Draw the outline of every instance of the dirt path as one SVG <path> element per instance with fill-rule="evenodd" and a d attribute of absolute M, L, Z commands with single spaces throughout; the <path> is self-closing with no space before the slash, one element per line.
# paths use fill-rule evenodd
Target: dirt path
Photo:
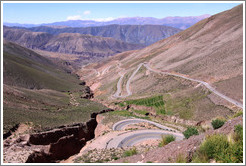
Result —
<path fill-rule="evenodd" d="M 70 104 L 74 106 L 78 106 L 79 104 L 72 93 L 70 95 Z"/>
<path fill-rule="evenodd" d="M 243 108 L 243 104 L 233 99 L 232 99 L 225 95 L 219 92 L 213 87 L 206 82 L 199 80 L 187 77 L 180 74 L 174 74 L 169 72 L 165 72 L 151 68 L 149 65 L 150 64 L 144 63 L 143 65 L 149 70 L 153 72 L 169 75 L 170 75 L 186 79 L 192 81 L 197 82 L 203 85 L 207 88 L 212 92 L 218 96 L 237 106 L 238 107 Z"/>

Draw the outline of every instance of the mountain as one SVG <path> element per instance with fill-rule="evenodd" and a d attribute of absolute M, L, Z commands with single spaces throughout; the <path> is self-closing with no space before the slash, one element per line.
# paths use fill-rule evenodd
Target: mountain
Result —
<path fill-rule="evenodd" d="M 47 51 L 63 53 L 74 54 L 93 56 L 108 56 L 112 55 L 116 53 L 122 52 L 127 50 L 131 50 L 141 48 L 139 45 L 130 44 L 110 38 L 98 37 L 89 35 L 85 35 L 76 33 L 62 33 L 56 36 L 55 36 L 44 45 L 42 49 Z"/>
<path fill-rule="evenodd" d="M 179 17 L 167 17 L 160 19 L 155 18 L 151 17 L 138 17 L 120 18 L 116 19 L 112 21 L 107 22 L 110 24 L 129 25 L 127 24 L 134 25 L 144 25 L 148 24 L 157 25 L 164 25 L 177 28 L 183 30 L 188 28 L 201 20 L 206 18 L 210 16 L 211 15 L 206 14 L 206 15 L 197 16 Z"/>
<path fill-rule="evenodd" d="M 5 27 L 6 26 L 15 27 L 27 27 L 25 28 L 38 26 L 41 24 L 24 24 L 16 23 L 12 23 L 4 22 Z"/>
<path fill-rule="evenodd" d="M 6 27 L 4 27 L 3 30 L 3 37 L 8 40 L 16 43 L 28 48 L 34 49 L 38 49 L 42 48 L 42 46 L 48 42 L 53 36 L 53 35 L 47 33 L 41 32 L 32 32 L 27 30 L 21 29 L 17 29 Z"/>
<path fill-rule="evenodd" d="M 4 84 L 8 85 L 21 87 L 31 89 L 50 89 L 62 91 L 75 89 L 79 87 L 79 80 L 77 80 L 75 76 L 68 74 L 63 70 L 49 60 L 40 55 L 35 52 L 11 42 L 4 41 L 3 50 L 4 50 L 3 55 L 3 76 Z"/>
<path fill-rule="evenodd" d="M 181 31 L 182 30 L 166 26 L 160 25 L 118 25 L 114 24 L 116 25 L 99 26 L 95 27 L 73 28 L 57 28 L 44 26 L 29 28 L 27 29 L 34 32 L 46 32 L 55 35 L 62 33 L 72 33 L 89 34 L 95 36 L 107 37 L 111 37 L 117 40 L 133 44 L 149 45 L 152 44 L 157 41 L 168 37 L 173 35 Z"/>
<path fill-rule="evenodd" d="M 41 24 L 29 24 L 9 23 L 4 23 L 4 25 L 9 26 L 27 27 L 48 26 L 58 26 L 79 27 L 83 27 L 100 26 L 113 24 L 126 25 L 145 25 L 149 24 L 154 25 L 165 25 L 173 27 L 180 29 L 185 29 L 191 26 L 197 22 L 201 20 L 210 16 L 211 15 L 206 14 L 205 15 L 197 16 L 177 17 L 167 17 L 159 19 L 158 18 L 148 17 L 131 17 L 121 18 L 115 19 L 111 21 L 102 22 L 91 20 L 71 20 L 58 22 Z"/>
<path fill-rule="evenodd" d="M 97 36 L 86 35 L 75 33 L 62 33 L 58 35 L 54 35 L 44 32 L 34 32 L 24 29 L 17 29 L 8 27 L 4 27 L 4 35 L 3 33 L 4 38 L 8 40 L 16 43 L 28 48 L 39 50 L 48 51 L 58 53 L 73 54 L 90 59 L 94 59 L 101 58 L 113 55 L 124 51 L 142 48 L 143 46 L 128 43 L 116 40 L 112 38 L 96 37 Z"/>
<path fill-rule="evenodd" d="M 165 25 L 178 28 L 183 30 L 188 28 L 195 24 L 196 23 L 202 20 L 211 16 L 211 15 L 206 14 L 204 15 L 198 16 L 182 17 L 168 17 L 161 19 L 162 24 Z"/>
<path fill-rule="evenodd" d="M 166 39 L 157 42 L 140 50 L 130 51 L 118 54 L 103 62 L 89 65 L 79 71 L 78 74 L 85 74 L 86 70 L 92 69 L 96 70 L 100 73 L 102 73 L 100 77 L 90 75 L 89 82 L 95 93 L 96 98 L 107 103 L 120 110 L 118 103 L 126 101 L 130 102 L 140 98 L 143 101 L 156 95 L 162 95 L 165 105 L 162 111 L 167 116 L 173 115 L 182 119 L 199 121 L 210 120 L 218 116 L 228 117 L 236 110 L 241 109 L 243 101 L 243 6 L 239 5 L 233 9 L 214 15 L 199 22 L 187 29 Z"/>

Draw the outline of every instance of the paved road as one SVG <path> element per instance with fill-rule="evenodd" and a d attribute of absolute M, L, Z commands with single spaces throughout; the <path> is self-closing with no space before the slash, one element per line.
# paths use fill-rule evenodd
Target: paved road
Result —
<path fill-rule="evenodd" d="M 128 96 L 124 96 L 120 95 L 122 90 L 121 89 L 122 84 L 122 80 L 125 74 L 120 74 L 120 78 L 117 83 L 117 91 L 116 91 L 114 95 L 113 93 L 113 97 L 118 98 L 119 98 L 122 97 L 120 98 L 126 97 Z"/>
<path fill-rule="evenodd" d="M 127 94 L 125 95 L 120 95 L 120 94 L 122 91 L 121 87 L 122 85 L 122 80 L 125 74 L 120 74 L 121 76 L 117 84 L 117 90 L 115 94 L 114 93 L 113 97 L 118 98 L 124 98 L 132 95 L 132 91 L 130 89 L 130 84 L 132 80 L 135 76 L 136 74 L 143 64 L 142 63 L 138 65 L 138 67 L 132 74 L 128 80 L 126 84 L 126 90 Z"/>
<path fill-rule="evenodd" d="M 158 73 L 175 76 L 178 77 L 192 81 L 197 82 L 203 85 L 207 88 L 212 92 L 218 96 L 237 106 L 238 107 L 243 108 L 243 104 L 233 99 L 232 99 L 225 95 L 219 92 L 214 88 L 206 82 L 199 80 L 191 78 L 181 75 L 168 72 L 165 72 L 154 69 L 150 67 L 148 63 L 144 62 L 146 63 L 140 63 L 137 68 L 133 73 L 129 79 L 128 80 L 126 86 L 127 95 L 122 96 L 118 95 L 120 94 L 122 90 L 121 89 L 122 80 L 124 76 L 124 75 L 121 76 L 117 84 L 117 90 L 115 94 L 113 96 L 116 98 L 124 98 L 129 96 L 133 94 L 132 93 L 130 89 L 130 84 L 132 80 L 138 71 L 141 67 L 143 65 L 149 70 L 153 72 Z"/>
<path fill-rule="evenodd" d="M 106 148 L 113 148 L 122 147 L 133 146 L 136 144 L 146 140 L 153 139 L 160 139 L 162 135 L 172 135 L 177 138 L 175 139 L 177 140 L 181 140 L 184 138 L 183 134 L 179 133 L 172 132 L 163 130 L 157 130 L 151 129 L 153 130 L 148 129 L 150 130 L 139 130 L 128 132 L 123 133 L 119 134 L 115 137 L 111 139 L 107 142 Z"/>
<path fill-rule="evenodd" d="M 131 124 L 134 124 L 144 122 L 151 124 L 159 128 L 164 130 L 169 131 L 177 132 L 177 131 L 171 128 L 167 127 L 155 122 L 143 119 L 125 119 L 127 120 L 123 120 L 118 122 L 113 125 L 113 130 L 118 131 L 122 130 L 125 127 Z"/>
<path fill-rule="evenodd" d="M 133 124 L 144 122 L 146 122 L 154 125 L 160 128 L 161 129 L 152 129 L 140 130 L 136 130 L 128 131 L 123 133 L 119 133 L 116 137 L 109 139 L 106 144 L 106 148 L 112 148 L 132 146 L 140 142 L 151 139 L 160 139 L 162 135 L 172 135 L 176 137 L 176 140 L 181 140 L 184 138 L 183 134 L 171 128 L 167 127 L 155 122 L 147 120 L 141 119 L 127 119 L 118 122 L 113 125 L 113 130 L 115 131 L 119 131 L 123 130 L 124 127 L 128 125 Z"/>

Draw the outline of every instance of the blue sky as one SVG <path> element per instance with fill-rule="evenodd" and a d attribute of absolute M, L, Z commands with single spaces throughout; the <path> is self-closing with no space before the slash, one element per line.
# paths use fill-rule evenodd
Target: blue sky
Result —
<path fill-rule="evenodd" d="M 16 23 L 30 23 L 32 24 L 47 23 L 70 20 L 77 20 L 79 19 L 86 20 L 90 19 L 98 21 L 106 21 L 111 20 L 116 18 L 129 17 L 134 17 L 138 16 L 143 17 L 148 17 L 163 18 L 169 16 L 196 16 L 206 14 L 211 14 L 211 15 L 230 9 L 239 4 L 240 3 L 3 3 L 3 22 Z"/>

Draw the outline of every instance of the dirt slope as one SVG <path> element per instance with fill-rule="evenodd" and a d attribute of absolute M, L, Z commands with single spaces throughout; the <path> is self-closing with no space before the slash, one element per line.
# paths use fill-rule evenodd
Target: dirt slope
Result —
<path fill-rule="evenodd" d="M 136 69 L 137 65 L 143 62 L 149 62 L 151 67 L 160 70 L 175 72 L 188 77 L 208 82 L 219 90 L 235 100 L 242 102 L 243 96 L 243 87 L 242 83 L 243 75 L 243 6 L 240 5 L 232 9 L 215 15 L 214 15 L 199 22 L 193 26 L 175 35 L 160 41 L 140 50 L 136 51 L 122 53 L 106 61 L 99 64 L 93 64 L 86 67 L 88 69 L 92 68 L 101 71 L 103 71 L 106 67 L 111 66 L 110 70 L 103 76 L 99 77 L 96 75 L 90 77 L 90 82 L 100 82 L 102 86 L 98 87 L 99 93 L 106 93 L 111 90 L 112 90 L 120 76 L 118 73 L 121 72 L 129 73 Z M 144 81 L 143 75 L 138 77 L 140 79 L 142 76 L 142 81 Z M 104 88 L 102 87 L 109 87 L 111 85 L 112 89 Z M 139 91 L 135 91 L 135 93 L 141 93 L 140 89 Z M 132 87 L 135 84 L 133 80 Z M 79 74 L 83 73 L 83 69 L 82 72 L 78 72 Z M 154 83 L 148 82 L 150 85 Z"/>
<path fill-rule="evenodd" d="M 150 68 L 157 70 L 206 82 L 211 86 L 224 95 L 242 104 L 243 102 L 243 7 L 244 6 L 240 5 L 232 9 L 212 16 L 199 22 L 193 26 L 175 35 L 160 41 L 140 50 L 130 51 L 121 53 L 105 61 L 88 65 L 82 68 L 78 73 L 82 79 L 86 79 L 88 83 L 93 89 L 97 100 L 107 103 L 119 102 L 139 98 L 144 98 L 155 95 L 163 95 L 165 106 L 165 111 L 170 115 L 174 115 L 187 120 L 194 120 L 198 121 L 205 120 L 210 120 L 218 116 L 222 116 L 226 118 L 239 109 L 233 104 L 213 93 L 204 86 L 196 82 L 173 76 L 153 72 L 142 66 L 136 74 L 135 72 L 139 64 L 147 62 Z M 120 98 L 113 95 L 121 89 L 119 96 L 126 96 Z M 128 95 L 129 89 L 132 94 Z M 131 74 L 135 74 L 133 78 Z"/>

